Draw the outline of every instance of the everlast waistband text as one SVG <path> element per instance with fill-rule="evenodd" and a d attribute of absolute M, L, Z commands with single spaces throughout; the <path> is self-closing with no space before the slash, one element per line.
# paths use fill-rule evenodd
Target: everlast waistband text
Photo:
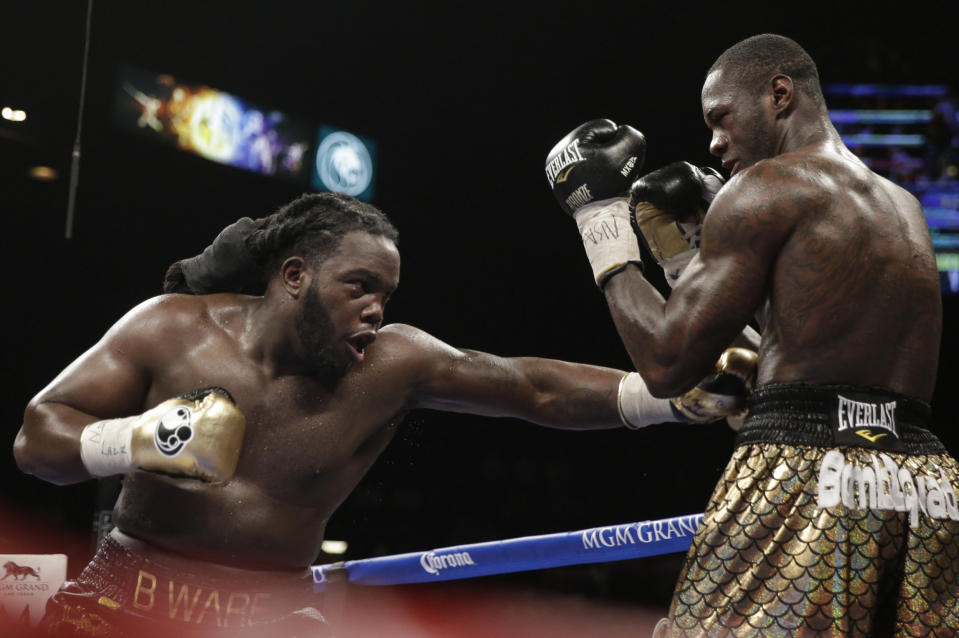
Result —
<path fill-rule="evenodd" d="M 880 403 L 856 401 L 838 394 L 838 428 L 840 432 L 846 430 L 866 427 L 873 428 L 879 428 L 887 430 L 895 436 L 899 436 L 896 429 L 895 415 L 896 401 Z"/>

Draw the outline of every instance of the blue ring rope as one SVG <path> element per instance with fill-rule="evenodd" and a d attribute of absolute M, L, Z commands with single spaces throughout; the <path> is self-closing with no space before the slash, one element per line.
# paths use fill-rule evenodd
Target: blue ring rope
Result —
<path fill-rule="evenodd" d="M 431 550 L 312 566 L 315 591 L 323 591 L 332 570 L 346 570 L 348 582 L 359 585 L 392 585 L 452 580 L 578 564 L 617 561 L 684 551 L 689 548 L 692 538 L 702 519 L 702 513 L 671 518 L 598 527 L 581 530 L 454 546 Z"/>

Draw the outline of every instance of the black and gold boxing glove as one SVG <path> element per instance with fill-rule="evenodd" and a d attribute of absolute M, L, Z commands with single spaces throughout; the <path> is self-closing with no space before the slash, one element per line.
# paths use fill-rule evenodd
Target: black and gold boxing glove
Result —
<path fill-rule="evenodd" d="M 693 422 L 708 423 L 725 417 L 732 429 L 739 429 L 747 407 L 747 399 L 754 386 L 757 370 L 758 354 L 749 349 L 734 347 L 726 349 L 717 362 L 713 372 L 684 394 L 671 400 L 672 405 L 683 415 Z"/>
<path fill-rule="evenodd" d="M 742 348 L 729 348 L 719 358 L 713 371 L 692 389 L 678 397 L 667 399 L 653 397 L 641 376 L 636 371 L 623 376 L 619 385 L 617 404 L 621 420 L 625 426 L 631 429 L 638 429 L 654 424 L 669 422 L 709 423 L 725 418 L 732 429 L 738 429 L 745 414 L 747 397 L 754 384 L 758 357 L 755 352 Z"/>
<path fill-rule="evenodd" d="M 596 282 L 601 288 L 612 275 L 624 269 L 630 263 L 640 264 L 640 250 L 632 231 L 626 196 L 630 186 L 639 174 L 645 158 L 646 140 L 641 132 L 629 126 L 618 125 L 608 119 L 597 119 L 585 123 L 573 130 L 555 145 L 546 158 L 545 173 L 552 192 L 561 208 L 575 220 Z"/>
<path fill-rule="evenodd" d="M 668 284 L 673 287 L 689 262 L 698 250 L 702 225 L 709 205 L 725 182 L 718 172 L 708 167 L 697 167 L 681 160 L 651 172 L 635 181 L 630 190 L 629 207 L 632 214 L 631 221 L 637 235 L 644 241 L 657 262 L 663 269 Z"/>

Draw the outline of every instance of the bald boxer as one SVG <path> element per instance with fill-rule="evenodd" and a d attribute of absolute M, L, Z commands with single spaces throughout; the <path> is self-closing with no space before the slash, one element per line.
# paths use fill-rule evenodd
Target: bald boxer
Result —
<path fill-rule="evenodd" d="M 712 135 L 710 150 L 732 177 L 714 196 L 704 219 L 696 219 L 680 203 L 691 192 L 706 199 L 704 172 L 688 165 L 655 170 L 626 189 L 606 189 L 634 147 L 646 144 L 636 132 L 629 143 L 612 123 L 588 127 L 593 153 L 550 182 L 559 198 L 580 191 L 571 208 L 615 323 L 635 365 L 655 396 L 670 396 L 689 389 L 747 322 L 757 315 L 762 328 L 757 387 L 730 463 L 712 496 L 677 585 L 669 613 L 657 632 L 660 636 L 955 635 L 959 632 L 959 474 L 955 460 L 928 429 L 942 324 L 939 282 L 934 252 L 921 207 L 910 193 L 869 170 L 843 143 L 830 121 L 813 60 L 789 38 L 767 34 L 749 38 L 724 51 L 708 72 L 702 91 L 702 111 Z M 630 223 L 648 244 L 674 286 L 666 301 L 645 278 L 629 235 L 596 231 Z"/>
<path fill-rule="evenodd" d="M 715 420 L 727 413 L 714 401 L 715 414 L 701 415 L 703 391 L 714 398 L 738 378 L 738 390 L 727 398 L 740 400 L 751 370 L 712 373 L 690 403 L 652 398 L 638 374 L 536 358 L 505 358 L 452 347 L 412 326 L 383 325 L 386 304 L 399 283 L 400 265 L 396 230 L 377 208 L 343 195 L 321 194 L 300 197 L 269 217 L 232 224 L 203 254 L 172 266 L 166 288 L 190 293 L 161 295 L 134 308 L 29 403 L 14 449 L 21 469 L 58 485 L 122 473 L 124 482 L 113 516 L 116 527 L 76 582 L 69 583 L 52 599 L 43 626 L 51 635 L 136 636 L 155 629 L 181 636 L 314 635 L 310 565 L 318 555 L 327 521 L 388 444 L 404 414 L 417 407 L 521 418 L 550 427 L 573 429 L 636 427 L 667 421 Z"/>

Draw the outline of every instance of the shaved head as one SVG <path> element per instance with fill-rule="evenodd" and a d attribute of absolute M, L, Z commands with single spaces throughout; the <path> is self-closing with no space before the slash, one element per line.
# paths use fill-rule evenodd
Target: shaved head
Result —
<path fill-rule="evenodd" d="M 721 54 L 707 72 L 707 76 L 715 71 L 721 71 L 723 84 L 730 83 L 754 95 L 759 95 L 767 88 L 769 79 L 778 73 L 789 76 L 797 88 L 821 108 L 825 109 L 825 102 L 820 85 L 818 70 L 813 60 L 801 46 L 790 38 L 773 34 L 761 34 L 743 40 L 734 45 Z"/>

